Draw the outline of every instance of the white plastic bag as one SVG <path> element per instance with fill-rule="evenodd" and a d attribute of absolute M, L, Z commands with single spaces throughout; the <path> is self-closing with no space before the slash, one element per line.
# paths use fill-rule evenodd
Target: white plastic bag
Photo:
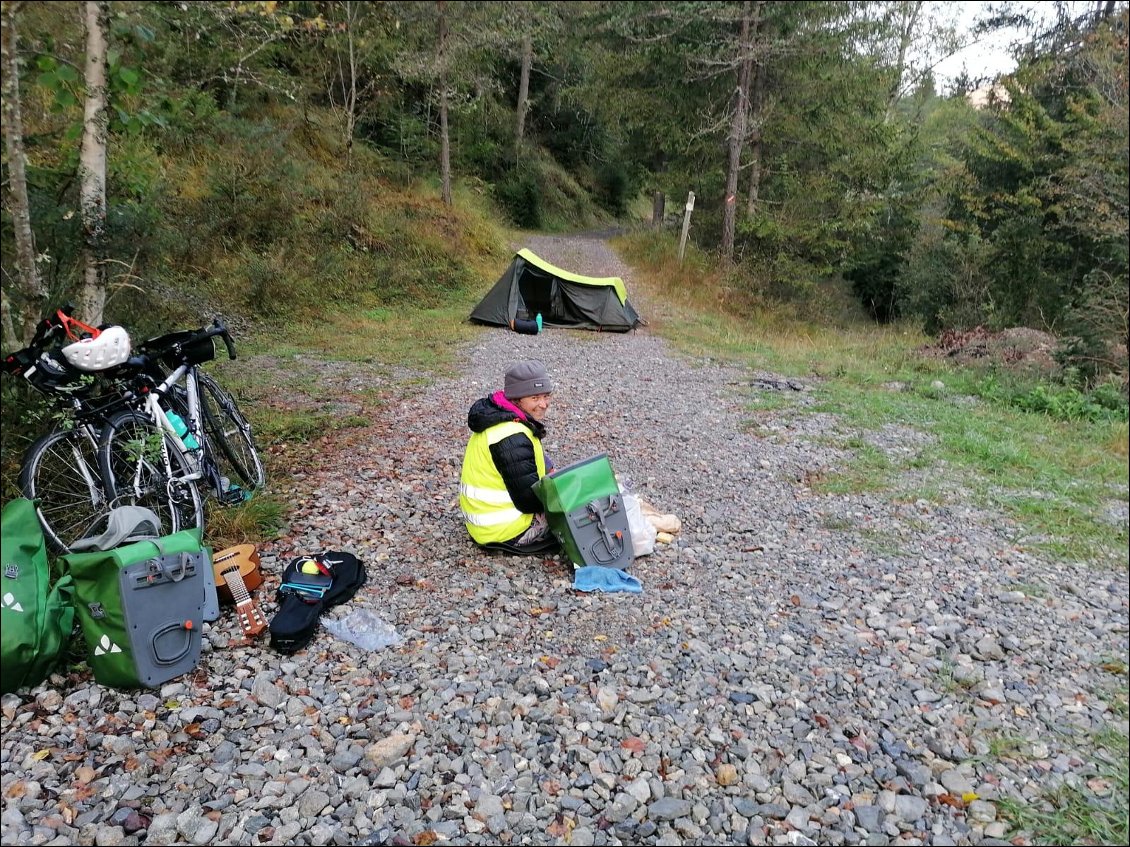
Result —
<path fill-rule="evenodd" d="M 639 498 L 634 495 L 625 493 L 623 499 L 628 519 L 629 527 L 633 550 L 633 558 L 651 554 L 654 550 L 658 530 L 643 516 Z"/>
<path fill-rule="evenodd" d="M 363 609 L 356 609 L 342 619 L 323 618 L 321 622 L 323 627 L 335 637 L 353 644 L 367 650 L 377 650 L 401 644 L 402 639 L 395 629 L 373 612 Z"/>

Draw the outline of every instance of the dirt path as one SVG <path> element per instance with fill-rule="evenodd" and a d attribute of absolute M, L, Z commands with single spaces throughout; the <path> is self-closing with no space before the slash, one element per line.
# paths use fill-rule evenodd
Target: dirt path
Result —
<path fill-rule="evenodd" d="M 230 618 L 209 627 L 199 671 L 153 692 L 117 692 L 72 674 L 61 686 L 3 699 L 4 843 L 232 843 L 691 844 L 1030 843 L 1002 818 L 1001 799 L 1031 804 L 1063 785 L 1102 792 L 1093 733 L 1126 725 L 1110 692 L 1125 679 L 1110 670 L 1129 648 L 1126 576 L 1041 558 L 1025 550 L 1016 527 L 957 498 L 946 503 L 919 498 L 912 479 L 889 491 L 821 496 L 807 484 L 844 462 L 828 436 L 857 437 L 902 461 L 930 439 L 905 421 L 865 434 L 796 407 L 812 398 L 803 378 L 682 358 L 647 328 L 623 335 L 560 330 L 529 336 L 489 328 L 459 352 L 459 375 L 420 384 L 376 365 L 318 364 L 313 374 L 345 397 L 371 391 L 383 397 L 368 425 L 320 435 L 281 456 L 295 471 L 282 496 L 294 504 L 282 536 L 264 547 L 262 603 L 269 615 L 281 561 L 325 548 L 353 550 L 369 567 L 370 582 L 329 620 L 370 612 L 395 628 L 400 644 L 370 651 L 321 631 L 307 650 L 284 658 L 262 643 L 238 645 Z M 545 447 L 560 465 L 605 451 L 628 488 L 684 522 L 676 541 L 632 562 L 641 594 L 585 594 L 572 589 L 572 567 L 558 558 L 487 556 L 467 539 L 456 500 L 467 408 L 499 385 L 506 364 L 541 357 L 556 383 Z M 591 238 L 535 238 L 527 245 L 550 262 L 585 273 L 622 276 L 644 318 L 658 313 L 605 242 Z M 758 410 L 759 394 L 781 391 L 792 402 Z"/>

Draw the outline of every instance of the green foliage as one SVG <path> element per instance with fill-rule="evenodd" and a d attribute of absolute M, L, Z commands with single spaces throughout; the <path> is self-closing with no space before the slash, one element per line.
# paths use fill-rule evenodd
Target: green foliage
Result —
<path fill-rule="evenodd" d="M 1115 422 L 1127 422 L 1130 418 L 1130 408 L 1120 388 L 1111 382 L 1101 384 L 1089 392 L 1084 392 L 1072 387 L 1040 384 L 1026 389 L 1003 385 L 996 379 L 988 377 L 978 385 L 978 394 L 986 400 L 1012 406 L 1024 411 L 1046 415 L 1051 418 L 1064 421 Z"/>
<path fill-rule="evenodd" d="M 922 208 L 919 235 L 909 250 L 907 268 L 895 284 L 899 307 L 931 330 L 976 326 L 1036 326 L 1067 336 L 1062 361 L 1089 383 L 1098 383 L 1106 372 L 1127 380 L 1128 278 L 1126 183 L 1130 172 L 1128 161 L 1126 63 L 1125 8 L 1115 17 L 1062 18 L 1043 40 L 1035 43 L 1013 79 L 1007 80 L 1008 96 L 1004 102 L 978 112 L 962 103 L 952 103 L 928 126 L 936 159 L 925 164 L 937 191 Z"/>
<path fill-rule="evenodd" d="M 501 207 L 515 225 L 524 228 L 536 229 L 542 227 L 541 187 L 536 168 L 528 163 L 515 168 L 496 184 L 494 190 L 495 197 Z"/>
<path fill-rule="evenodd" d="M 617 217 L 621 217 L 626 213 L 629 199 L 637 193 L 638 187 L 634 183 L 624 162 L 606 162 L 598 170 L 596 178 L 597 194 L 597 200 L 606 210 Z"/>

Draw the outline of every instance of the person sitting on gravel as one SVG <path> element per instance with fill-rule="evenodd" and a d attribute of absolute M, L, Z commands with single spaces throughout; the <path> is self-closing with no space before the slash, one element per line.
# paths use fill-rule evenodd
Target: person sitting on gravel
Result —
<path fill-rule="evenodd" d="M 470 538 L 479 546 L 520 554 L 544 552 L 557 547 L 544 514 L 542 504 L 533 490 L 533 485 L 553 467 L 540 442 L 546 432 L 544 423 L 553 387 L 544 364 L 536 359 L 516 362 L 505 373 L 503 389 L 476 401 L 468 412 L 468 425 L 472 433 L 465 450 L 460 481 L 460 506 Z"/>

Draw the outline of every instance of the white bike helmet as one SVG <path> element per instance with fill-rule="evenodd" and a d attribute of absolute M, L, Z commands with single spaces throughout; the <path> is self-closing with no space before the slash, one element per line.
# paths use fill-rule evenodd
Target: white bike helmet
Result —
<path fill-rule="evenodd" d="M 87 372 L 101 371 L 122 364 L 129 358 L 131 350 L 130 338 L 126 330 L 120 326 L 112 326 L 100 331 L 95 337 L 83 339 L 63 347 L 62 352 L 68 363 L 77 369 Z"/>

